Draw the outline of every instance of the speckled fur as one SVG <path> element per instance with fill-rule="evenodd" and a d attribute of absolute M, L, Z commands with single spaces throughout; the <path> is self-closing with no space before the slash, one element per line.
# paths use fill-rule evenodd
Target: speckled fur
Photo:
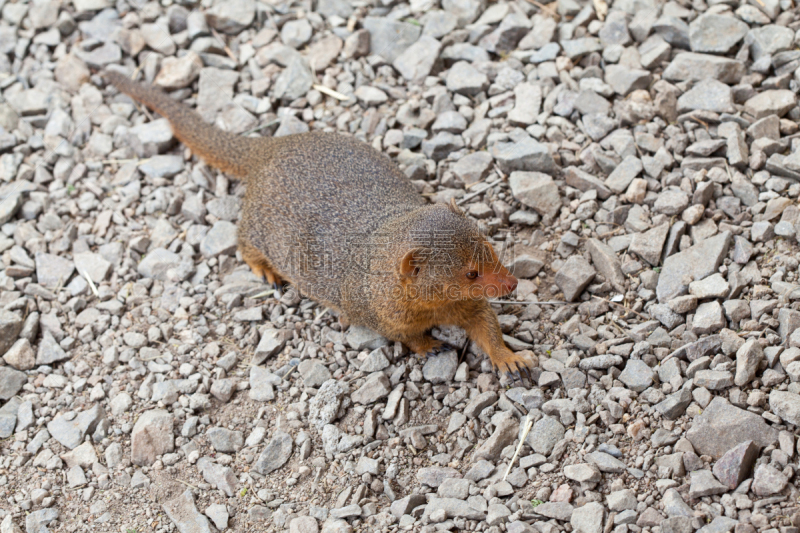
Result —
<path fill-rule="evenodd" d="M 534 358 L 527 354 L 514 354 L 505 346 L 495 313 L 484 297 L 444 296 L 442 290 L 458 289 L 463 269 L 469 265 L 500 269 L 513 279 L 498 262 L 477 225 L 455 207 L 428 204 L 389 158 L 354 138 L 336 134 L 314 132 L 278 138 L 247 138 L 227 133 L 203 121 L 196 113 L 159 90 L 134 82 L 122 74 L 108 71 L 104 76 L 120 90 L 168 118 L 177 137 L 206 162 L 245 181 L 247 185 L 241 220 L 238 227 L 240 251 L 253 269 L 289 281 L 307 296 L 322 302 L 339 312 L 343 322 L 370 327 L 390 339 L 402 341 L 418 353 L 425 353 L 439 346 L 426 332 L 435 325 L 455 325 L 463 327 L 499 368 L 512 371 L 513 365 L 534 366 Z M 415 276 L 401 276 L 398 262 L 411 250 L 418 250 L 426 259 Z M 434 235 L 445 236 L 446 246 L 427 241 Z"/>

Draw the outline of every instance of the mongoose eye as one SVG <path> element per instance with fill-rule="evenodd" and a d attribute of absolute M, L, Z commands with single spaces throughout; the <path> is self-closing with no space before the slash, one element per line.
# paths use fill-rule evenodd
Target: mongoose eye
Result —
<path fill-rule="evenodd" d="M 473 280 L 477 278 L 478 276 L 478 272 L 473 270 L 466 273 L 466 277 L 471 280 Z"/>

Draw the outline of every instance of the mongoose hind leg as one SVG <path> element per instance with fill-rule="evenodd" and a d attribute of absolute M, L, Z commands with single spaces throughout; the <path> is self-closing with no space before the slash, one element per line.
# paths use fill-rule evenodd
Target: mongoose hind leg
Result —
<path fill-rule="evenodd" d="M 421 333 L 417 334 L 404 336 L 398 339 L 410 349 L 418 355 L 427 355 L 433 353 L 439 348 L 443 346 L 443 343 L 430 335 L 425 333 Z"/>
<path fill-rule="evenodd" d="M 268 259 L 258 249 L 246 242 L 240 242 L 239 247 L 243 258 L 256 276 L 264 280 L 275 288 L 280 288 L 283 284 L 281 277 L 276 273 Z"/>

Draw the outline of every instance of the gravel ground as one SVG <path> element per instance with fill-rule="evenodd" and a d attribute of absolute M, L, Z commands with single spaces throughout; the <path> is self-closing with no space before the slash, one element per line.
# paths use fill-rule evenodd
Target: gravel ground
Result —
<path fill-rule="evenodd" d="M 800 205 L 800 106 L 800 15 L 789 0 L 714 1 L 602 0 L 583 1 L 379 0 L 136 2 L 101 0 L 0 2 L 0 533 L 283 531 L 302 533 L 478 531 L 520 533 L 751 533 L 797 533 L 800 405 Z M 422 359 L 364 329 L 343 329 L 330 312 L 291 290 L 276 294 L 252 275 L 236 253 L 236 228 L 243 187 L 202 163 L 174 139 L 166 122 L 105 85 L 98 71 L 119 68 L 167 90 L 220 127 L 240 134 L 274 136 L 321 129 L 356 136 L 394 158 L 420 192 L 435 201 L 455 201 L 483 224 L 520 280 L 517 293 L 496 307 L 510 348 L 536 352 L 535 384 L 496 376 L 477 348 Z M 464 332 L 443 329 L 434 334 L 461 347 Z"/>

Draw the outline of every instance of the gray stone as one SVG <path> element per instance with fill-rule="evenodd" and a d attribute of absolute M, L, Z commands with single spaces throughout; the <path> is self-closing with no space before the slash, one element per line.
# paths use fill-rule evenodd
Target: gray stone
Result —
<path fill-rule="evenodd" d="M 788 480 L 784 474 L 772 466 L 767 464 L 760 464 L 755 470 L 752 486 L 752 490 L 756 496 L 762 498 L 771 496 L 780 492 L 787 486 Z"/>
<path fill-rule="evenodd" d="M 634 234 L 629 247 L 629 251 L 636 253 L 639 257 L 654 266 L 658 266 L 661 260 L 662 252 L 669 230 L 669 223 L 667 222 L 642 233 L 636 233 Z"/>
<path fill-rule="evenodd" d="M 717 461 L 712 470 L 717 479 L 730 490 L 734 490 L 738 486 L 751 475 L 754 464 L 758 456 L 759 448 L 753 441 L 745 441 L 729 450 Z"/>
<path fill-rule="evenodd" d="M 623 193 L 634 179 L 640 174 L 643 168 L 642 162 L 636 156 L 626 156 L 620 164 L 616 166 L 612 172 L 606 180 L 605 184 L 609 189 L 618 194 Z"/>
<path fill-rule="evenodd" d="M 238 34 L 252 23 L 255 17 L 256 7 L 256 2 L 253 0 L 227 0 L 224 2 L 219 2 L 206 12 L 208 24 L 219 31 L 230 34 Z"/>
<path fill-rule="evenodd" d="M 293 441 L 291 435 L 279 430 L 274 432 L 273 437 L 259 456 L 254 466 L 255 471 L 263 475 L 266 475 L 282 467 L 288 461 L 292 454 Z"/>
<path fill-rule="evenodd" d="M 681 517 L 692 518 L 694 515 L 693 511 L 685 502 L 678 491 L 673 488 L 669 488 L 664 494 L 662 500 L 665 514 L 670 518 L 677 517 Z"/>
<path fill-rule="evenodd" d="M 5 353 L 3 360 L 12 367 L 18 370 L 30 370 L 35 366 L 36 360 L 36 356 L 32 348 L 28 339 L 22 338 L 16 341 Z M 9 335 L 8 340 L 13 339 L 15 335 Z M 4 352 L 1 345 L 0 347 L 0 353 Z M 20 320 L 20 326 L 23 324 Z M 6 339 L 1 342 L 5 343 Z"/>
<path fill-rule="evenodd" d="M 52 254 L 42 253 L 35 254 L 36 269 L 36 273 L 39 284 L 47 288 L 53 289 L 60 285 L 66 286 L 74 271 L 74 263 L 67 259 Z"/>
<path fill-rule="evenodd" d="M 333 509 L 330 511 L 330 515 L 334 518 L 351 518 L 361 516 L 362 512 L 362 508 L 356 504 L 352 504 L 347 506 L 339 508 Z"/>
<path fill-rule="evenodd" d="M 498 397 L 497 393 L 493 391 L 487 391 L 477 395 L 471 400 L 468 403 L 462 412 L 469 418 L 475 418 L 487 407 L 497 401 Z"/>
<path fill-rule="evenodd" d="M 715 14 L 705 14 L 695 19 L 689 26 L 689 35 L 690 45 L 693 52 L 705 53 L 726 54 L 743 39 L 749 30 L 749 26 L 735 17 Z"/>
<path fill-rule="evenodd" d="M 735 84 L 740 82 L 745 72 L 745 67 L 742 62 L 732 59 L 706 54 L 689 52 L 679 54 L 673 59 L 664 71 L 663 76 L 665 80 L 673 82 L 686 81 L 699 81 L 706 78 L 712 78 L 727 84 Z"/>
<path fill-rule="evenodd" d="M 280 36 L 283 43 L 293 48 L 298 49 L 308 43 L 312 35 L 312 27 L 306 18 L 291 20 L 286 22 L 281 29 Z"/>
<path fill-rule="evenodd" d="M 512 415 L 498 422 L 493 433 L 483 443 L 476 451 L 474 455 L 474 459 L 484 459 L 490 461 L 497 461 L 500 457 L 500 455 L 504 448 L 513 444 L 517 437 L 519 430 L 519 423 Z"/>
<path fill-rule="evenodd" d="M 454 377 L 458 366 L 458 355 L 453 349 L 436 355 L 429 355 L 422 370 L 424 379 L 434 384 L 451 382 Z"/>
<path fill-rule="evenodd" d="M 611 86 L 616 93 L 621 96 L 626 96 L 636 90 L 647 89 L 651 83 L 652 77 L 650 71 L 639 69 L 634 69 L 621 65 L 610 64 L 606 67 L 605 76 L 606 83 Z"/>
<path fill-rule="evenodd" d="M 567 56 L 575 62 L 584 56 L 593 52 L 597 52 L 602 50 L 602 45 L 599 39 L 592 37 L 577 38 L 579 39 L 565 40 L 560 42 L 564 52 Z"/>
<path fill-rule="evenodd" d="M 46 527 L 59 518 L 59 510 L 51 508 L 46 508 L 28 513 L 25 518 L 26 533 L 49 533 L 50 530 Z M 7 518 L 11 519 L 11 514 L 6 514 Z M 14 533 L 14 529 L 10 527 L 12 533 Z"/>
<path fill-rule="evenodd" d="M 594 278 L 596 272 L 589 262 L 579 255 L 572 255 L 564 264 L 555 275 L 555 282 L 564 294 L 566 301 L 574 301 Z"/>
<path fill-rule="evenodd" d="M 729 85 L 725 84 L 714 79 L 709 78 L 699 82 L 691 89 L 678 98 L 678 113 L 683 113 L 700 110 L 718 113 L 731 113 L 735 111 L 732 91 Z"/>
<path fill-rule="evenodd" d="M 601 472 L 619 474 L 625 471 L 626 467 L 624 463 L 611 455 L 602 451 L 596 451 L 588 454 L 584 457 L 587 461 L 597 466 Z"/>
<path fill-rule="evenodd" d="M 761 92 L 749 99 L 745 103 L 745 112 L 756 119 L 760 119 L 773 114 L 781 117 L 786 114 L 789 110 L 796 106 L 796 96 L 791 90 L 782 90 L 774 89 Z"/>
<path fill-rule="evenodd" d="M 502 142 L 496 143 L 491 147 L 491 152 L 501 170 L 509 174 L 516 170 L 540 172 L 553 175 L 557 170 L 557 166 L 547 147 L 543 144 L 529 137 L 525 137 L 519 142 Z"/>
<path fill-rule="evenodd" d="M 174 450 L 173 417 L 168 411 L 160 409 L 153 409 L 140 414 L 131 434 L 131 460 L 133 464 L 141 466 L 150 466 L 155 462 L 157 457 Z M 49 424 L 47 429 L 55 435 Z"/>
<path fill-rule="evenodd" d="M 181 172 L 184 168 L 184 162 L 182 156 L 168 155 L 154 155 L 138 166 L 139 170 L 146 175 L 150 177 L 169 178 Z"/>
<path fill-rule="evenodd" d="M 777 441 L 778 432 L 766 423 L 762 417 L 731 405 L 728 401 L 720 397 L 715 397 L 702 413 L 694 419 L 692 426 L 687 432 L 686 436 L 698 454 L 710 455 L 718 460 L 726 451 L 743 442 L 751 440 L 761 447 L 769 446 Z"/>
<path fill-rule="evenodd" d="M 590 190 L 595 190 L 599 198 L 603 200 L 607 199 L 612 193 L 604 183 L 604 182 L 591 174 L 582 170 L 578 167 L 567 167 L 564 171 L 566 184 L 583 192 Z"/>
<path fill-rule="evenodd" d="M 492 155 L 484 151 L 479 151 L 465 156 L 453 165 L 452 170 L 466 185 L 472 185 L 482 180 L 489 172 L 492 167 L 493 161 Z"/>
<path fill-rule="evenodd" d="M 674 47 L 686 49 L 690 48 L 689 29 L 688 24 L 684 21 L 677 17 L 664 14 L 653 24 L 653 30 L 663 38 L 668 43 Z"/>
<path fill-rule="evenodd" d="M 636 392 L 642 392 L 652 385 L 653 381 L 653 370 L 645 363 L 641 360 L 633 359 L 629 359 L 623 371 L 618 378 L 630 389 Z"/>
<path fill-rule="evenodd" d="M 226 453 L 234 453 L 240 450 L 244 445 L 244 437 L 242 432 L 230 430 L 226 428 L 216 427 L 212 427 L 207 430 L 206 435 L 211 445 L 217 452 Z"/>
<path fill-rule="evenodd" d="M 537 454 L 549 455 L 557 442 L 564 438 L 565 430 L 564 426 L 555 419 L 548 416 L 545 416 L 536 422 L 525 440 Z"/>
<path fill-rule="evenodd" d="M 331 379 L 331 374 L 327 367 L 318 359 L 305 359 L 298 366 L 298 370 L 303 379 L 304 384 L 309 387 L 317 388 L 327 381 Z M 376 350 L 375 352 L 380 353 L 381 357 L 383 355 L 381 350 Z M 362 372 L 364 366 L 362 363 Z"/>
<path fill-rule="evenodd" d="M 736 351 L 736 374 L 734 380 L 735 385 L 740 386 L 744 386 L 754 379 L 760 363 L 764 357 L 763 349 L 757 339 L 751 338 Z"/>
<path fill-rule="evenodd" d="M 237 479 L 232 469 L 212 461 L 206 457 L 202 457 L 197 462 L 197 467 L 201 472 L 205 481 L 224 493 L 229 497 L 233 497 L 236 493 Z"/>
<path fill-rule="evenodd" d="M 396 58 L 393 63 L 394 68 L 408 81 L 423 81 L 430 73 L 438 57 L 441 50 L 441 43 L 431 36 L 423 35 Z"/>
<path fill-rule="evenodd" d="M 769 402 L 770 408 L 774 414 L 778 416 L 785 421 L 796 426 L 800 426 L 800 395 L 792 392 L 785 391 L 771 390 L 769 397 Z"/>
<path fill-rule="evenodd" d="M 280 378 L 265 368 L 257 366 L 250 367 L 249 380 L 250 389 L 249 396 L 251 400 L 258 401 L 269 401 L 273 400 L 275 396 L 274 391 L 274 386 L 280 383 Z"/>
<path fill-rule="evenodd" d="M 750 49 L 751 55 L 754 61 L 777 54 L 790 48 L 794 38 L 793 32 L 790 28 L 772 24 L 755 28 L 749 32 L 745 39 L 745 43 L 750 45 Z"/>
<path fill-rule="evenodd" d="M 5 366 L 0 366 L 0 400 L 9 400 L 15 396 L 27 381 L 27 377 L 25 373 Z"/>
<path fill-rule="evenodd" d="M 731 232 L 725 232 L 702 241 L 683 251 L 667 258 L 660 273 L 656 292 L 660 302 L 667 302 L 677 296 L 686 294 L 688 287 L 686 280 L 700 280 L 716 272 L 719 266 L 726 255 L 731 242 Z"/>
<path fill-rule="evenodd" d="M 50 332 L 51 331 L 45 331 L 37 353 L 36 360 L 36 365 L 51 365 L 54 363 L 69 359 L 71 356 L 64 351 Z"/>
<path fill-rule="evenodd" d="M 590 253 L 592 258 L 592 262 L 599 273 L 619 291 L 623 291 L 625 286 L 625 277 L 621 269 L 621 262 L 611 247 L 596 239 L 589 239 L 586 243 L 586 248 Z"/>
<path fill-rule="evenodd" d="M 462 475 L 455 469 L 448 467 L 433 466 L 419 469 L 416 473 L 416 479 L 422 484 L 434 488 L 438 488 L 443 483 L 445 479 L 452 478 L 457 478 Z"/>
<path fill-rule="evenodd" d="M 555 217 L 561 209 L 561 201 L 557 185 L 549 175 L 538 172 L 526 172 L 518 171 L 511 173 L 509 180 L 513 196 L 523 204 L 534 209 L 543 216 Z"/>
<path fill-rule="evenodd" d="M 182 257 L 164 248 L 156 248 L 147 254 L 137 266 L 138 273 L 143 277 L 156 279 L 162 281 L 167 281 L 171 273 L 180 269 L 184 265 L 185 261 Z"/>
<path fill-rule="evenodd" d="M 699 529 L 697 533 L 729 533 L 740 523 L 736 520 L 725 516 L 717 516 L 711 523 Z"/>
<path fill-rule="evenodd" d="M 276 80 L 273 90 L 274 98 L 282 100 L 291 101 L 306 95 L 314 82 L 313 74 L 305 59 L 301 57 L 294 57 Z"/>
<path fill-rule="evenodd" d="M 331 379 L 322 384 L 317 393 L 309 402 L 309 422 L 320 430 L 335 420 L 343 404 L 349 403 L 349 390 L 347 385 L 335 379 Z"/>
<path fill-rule="evenodd" d="M 392 63 L 408 48 L 420 38 L 421 28 L 416 25 L 391 19 L 387 17 L 366 17 L 362 22 L 362 27 L 369 31 L 371 39 L 371 54 L 380 56 Z"/>
<path fill-rule="evenodd" d="M 389 380 L 382 372 L 377 372 L 370 375 L 359 389 L 351 394 L 351 398 L 353 402 L 363 404 L 371 404 L 388 395 L 391 391 Z"/>
<path fill-rule="evenodd" d="M 682 415 L 693 399 L 690 388 L 685 386 L 679 390 L 671 394 L 654 407 L 668 420 L 673 420 Z"/>
<path fill-rule="evenodd" d="M 161 69 L 153 82 L 153 84 L 167 91 L 185 88 L 197 79 L 203 66 L 202 60 L 198 54 L 190 50 L 187 54 L 182 57 L 166 57 L 162 60 Z"/>
<path fill-rule="evenodd" d="M 710 390 L 723 390 L 734 385 L 734 377 L 732 373 L 727 371 L 707 370 L 698 370 L 694 376 L 694 384 L 699 387 L 704 387 Z"/>
<path fill-rule="evenodd" d="M 563 470 L 564 476 L 571 480 L 581 483 L 599 483 L 602 479 L 602 475 L 599 470 L 594 464 L 582 463 L 580 464 L 565 466 Z"/>
<path fill-rule="evenodd" d="M 353 349 L 357 351 L 368 350 L 373 350 L 388 344 L 387 340 L 379 334 L 367 328 L 358 326 L 351 326 L 348 330 L 346 336 L 347 344 Z"/>
<path fill-rule="evenodd" d="M 541 107 L 542 99 L 542 91 L 540 86 L 527 83 L 520 83 L 514 87 L 515 101 L 515 106 L 507 115 L 508 121 L 513 124 L 517 124 L 525 127 L 535 123 L 538 119 Z"/>
<path fill-rule="evenodd" d="M 711 333 L 715 332 L 725 327 L 726 323 L 721 305 L 716 301 L 702 303 L 697 307 L 692 324 L 693 331 L 699 335 Z"/>
<path fill-rule="evenodd" d="M 164 511 L 177 528 L 180 533 L 211 533 L 211 528 L 206 517 L 198 511 L 195 505 L 191 489 L 187 489 L 177 497 L 164 503 L 162 507 Z"/>
<path fill-rule="evenodd" d="M 603 505 L 597 502 L 589 502 L 582 506 L 575 509 L 572 514 L 570 521 L 572 529 L 575 533 L 603 533 L 603 528 L 605 511 Z"/>
<path fill-rule="evenodd" d="M 225 505 L 221 504 L 213 504 L 208 506 L 204 512 L 207 517 L 210 518 L 218 530 L 225 530 L 228 526 L 229 514 Z"/>
<path fill-rule="evenodd" d="M 447 518 L 460 518 L 470 520 L 484 520 L 486 516 L 484 512 L 474 509 L 466 502 L 462 500 L 453 498 L 431 498 L 428 502 L 425 508 L 425 515 L 429 516 L 438 511 L 443 510 Z"/>
<path fill-rule="evenodd" d="M 505 505 L 501 504 L 489 504 L 486 521 L 489 526 L 494 526 L 501 523 L 505 522 L 507 518 L 511 515 L 511 511 Z"/>
<path fill-rule="evenodd" d="M 710 470 L 701 469 L 691 472 L 691 482 L 689 492 L 689 497 L 693 499 L 697 499 L 701 497 L 725 493 L 730 489 L 718 482 Z"/>
<path fill-rule="evenodd" d="M 67 448 L 72 449 L 76 448 L 83 442 L 84 438 L 87 434 L 93 433 L 97 425 L 105 416 L 104 412 L 98 404 L 89 409 L 78 413 L 77 416 L 65 415 L 58 416 L 47 424 L 47 429 L 51 436 Z"/>
<path fill-rule="evenodd" d="M 420 494 L 411 494 L 403 498 L 395 500 L 391 505 L 390 512 L 398 519 L 404 515 L 409 513 L 415 508 L 426 503 L 426 499 L 424 495 Z M 450 478 L 442 483 L 445 483 L 454 477 Z M 466 499 L 466 495 L 464 498 L 458 498 L 461 499 Z"/>
<path fill-rule="evenodd" d="M 534 507 L 533 512 L 544 517 L 554 519 L 565 522 L 570 520 L 574 511 L 574 507 L 570 504 L 566 502 L 546 502 Z"/>
<path fill-rule="evenodd" d="M 435 161 L 439 161 L 447 157 L 451 152 L 459 150 L 464 147 L 464 142 L 462 136 L 443 131 L 439 131 L 433 138 L 422 142 L 422 146 L 423 152 L 426 156 Z"/>
<path fill-rule="evenodd" d="M 582 359 L 579 366 L 584 370 L 606 370 L 611 367 L 621 365 L 623 360 L 621 356 L 612 354 L 605 354 Z"/>
<path fill-rule="evenodd" d="M 727 281 L 723 278 L 721 274 L 717 273 L 700 280 L 689 283 L 689 293 L 698 299 L 717 298 L 724 298 L 730 293 L 730 286 Z"/>
<path fill-rule="evenodd" d="M 0 309 L 0 355 L 5 354 L 14 346 L 23 328 L 24 320 L 17 314 L 4 309 Z"/>
<path fill-rule="evenodd" d="M 616 512 L 619 512 L 627 510 L 636 510 L 638 502 L 636 495 L 631 489 L 624 489 L 610 493 L 606 498 L 609 510 Z"/>
<path fill-rule="evenodd" d="M 349 18 L 353 12 L 353 8 L 347 0 L 318 0 L 316 8 L 316 12 L 327 18 L 334 16 L 338 16 L 345 20 Z"/>

